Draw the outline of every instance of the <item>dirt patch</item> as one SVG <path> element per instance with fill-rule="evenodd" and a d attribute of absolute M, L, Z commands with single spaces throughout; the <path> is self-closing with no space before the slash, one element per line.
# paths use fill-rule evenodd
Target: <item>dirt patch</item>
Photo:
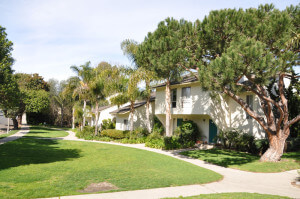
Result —
<path fill-rule="evenodd" d="M 89 185 L 85 188 L 82 190 L 78 190 L 79 192 L 84 193 L 91 193 L 95 192 L 104 191 L 115 190 L 119 188 L 114 185 L 110 183 L 106 182 L 102 182 L 100 183 L 93 183 Z"/>

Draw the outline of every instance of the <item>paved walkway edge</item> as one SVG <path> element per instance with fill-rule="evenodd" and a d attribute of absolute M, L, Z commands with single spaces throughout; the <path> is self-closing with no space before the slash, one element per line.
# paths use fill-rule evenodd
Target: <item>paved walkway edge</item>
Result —
<path fill-rule="evenodd" d="M 159 188 L 142 190 L 138 190 L 117 192 L 93 194 L 77 195 L 55 197 L 53 198 L 70 199 L 133 199 L 137 198 L 150 199 L 155 199 L 169 197 L 191 196 L 195 195 L 204 194 L 219 193 L 242 192 L 255 193 L 276 195 L 292 197 L 293 198 L 300 198 L 300 190 L 290 184 L 297 175 L 297 170 L 288 171 L 279 173 L 256 173 L 221 167 L 222 166 L 213 165 L 197 159 L 193 159 L 179 154 L 179 151 L 166 151 L 145 147 L 144 144 L 124 144 L 112 142 L 106 142 L 80 139 L 76 137 L 74 132 L 68 130 L 69 135 L 63 138 L 58 139 L 67 140 L 91 142 L 123 146 L 128 147 L 150 151 L 170 156 L 193 164 L 219 173 L 224 176 L 223 180 L 206 184 L 198 185 L 191 185 L 172 187 Z"/>

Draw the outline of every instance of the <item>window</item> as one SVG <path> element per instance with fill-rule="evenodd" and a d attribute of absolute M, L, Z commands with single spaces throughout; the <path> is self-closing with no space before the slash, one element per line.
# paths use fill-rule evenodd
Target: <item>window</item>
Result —
<path fill-rule="evenodd" d="M 172 89 L 171 92 L 171 104 L 172 102 L 171 106 L 172 108 L 176 108 L 177 93 L 177 89 Z"/>
<path fill-rule="evenodd" d="M 250 108 L 253 110 L 253 95 L 247 95 L 246 97 L 246 101 Z M 246 115 L 246 119 L 252 119 L 252 118 L 247 112 Z"/>
<path fill-rule="evenodd" d="M 185 87 L 183 88 L 182 89 L 182 98 L 185 99 L 190 99 L 191 95 L 191 87 Z"/>
<path fill-rule="evenodd" d="M 124 126 L 123 130 L 128 130 L 128 120 L 126 119 L 124 119 Z"/>
<path fill-rule="evenodd" d="M 191 87 L 186 87 L 182 88 L 182 107 L 185 108 L 191 108 L 192 103 L 191 102 Z"/>

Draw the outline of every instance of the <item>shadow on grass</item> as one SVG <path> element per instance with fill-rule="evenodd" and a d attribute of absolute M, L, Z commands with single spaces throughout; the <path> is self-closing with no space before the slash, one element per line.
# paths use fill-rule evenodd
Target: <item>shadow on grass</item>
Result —
<path fill-rule="evenodd" d="M 296 151 L 298 152 L 292 152 L 284 153 L 282 157 L 283 158 L 289 159 L 293 159 L 297 161 L 298 162 L 300 162 L 300 151 Z"/>
<path fill-rule="evenodd" d="M 4 144 L 0 146 L 0 170 L 23 165 L 33 164 L 48 163 L 60 161 L 64 161 L 80 157 L 80 150 L 76 149 L 61 149 L 57 147 L 58 141 L 56 140 L 46 140 L 38 139 L 23 138 Z"/>
<path fill-rule="evenodd" d="M 259 159 L 259 157 L 246 153 L 233 151 L 227 150 L 213 149 L 209 149 L 211 150 L 198 150 L 181 152 L 180 154 L 193 158 L 200 159 L 209 163 L 215 164 L 220 166 L 227 167 L 231 165 L 241 165 L 255 161 Z"/>
<path fill-rule="evenodd" d="M 34 130 L 35 132 L 33 133 L 36 133 L 36 130 L 40 130 L 51 131 L 58 131 L 58 129 L 53 129 L 45 127 L 37 126 L 32 126 L 31 125 L 30 130 Z"/>

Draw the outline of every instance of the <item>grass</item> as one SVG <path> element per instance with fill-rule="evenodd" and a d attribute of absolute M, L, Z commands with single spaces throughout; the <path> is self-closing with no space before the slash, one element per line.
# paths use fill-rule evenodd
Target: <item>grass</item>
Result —
<path fill-rule="evenodd" d="M 36 137 L 49 138 L 60 137 L 64 137 L 68 135 L 68 133 L 67 132 L 55 129 L 50 129 L 46 127 L 45 127 L 34 126 L 30 127 L 30 132 L 24 136 L 29 137 Z"/>
<path fill-rule="evenodd" d="M 7 133 L 3 134 L 0 134 L 0 139 L 2 139 L 9 136 L 14 134 L 18 132 L 20 129 L 16 129 L 18 130 L 13 130 L 9 131 L 8 135 Z"/>
<path fill-rule="evenodd" d="M 240 198 L 247 199 L 277 199 L 290 198 L 288 197 L 273 195 L 264 194 L 252 193 L 246 193 L 240 192 L 242 193 L 227 193 L 209 194 L 201 194 L 196 196 L 186 197 L 178 197 L 181 199 L 242 199 Z M 170 199 L 177 199 L 175 198 L 167 198 Z"/>
<path fill-rule="evenodd" d="M 105 182 L 111 183 L 118 187 L 118 191 L 143 189 L 205 183 L 220 180 L 222 176 L 214 172 L 168 156 L 147 151 L 124 147 L 97 143 L 59 140 L 35 139 L 26 137 L 10 142 L 0 146 L 0 159 L 6 161 L 0 161 L 0 198 L 36 198 L 83 194 L 77 191 L 92 183 Z M 32 131 L 40 131 L 37 128 Z"/>
<path fill-rule="evenodd" d="M 260 157 L 248 153 L 232 151 L 228 150 L 216 149 L 212 149 L 208 150 L 198 150 L 182 152 L 181 154 L 184 155 L 206 161 L 207 162 L 221 166 L 226 167 L 242 170 L 254 172 L 262 172 L 266 173 L 277 172 L 281 172 L 289 170 L 298 169 L 300 168 L 300 152 L 292 152 L 286 153 L 282 156 L 282 160 L 279 162 L 259 162 Z"/>

